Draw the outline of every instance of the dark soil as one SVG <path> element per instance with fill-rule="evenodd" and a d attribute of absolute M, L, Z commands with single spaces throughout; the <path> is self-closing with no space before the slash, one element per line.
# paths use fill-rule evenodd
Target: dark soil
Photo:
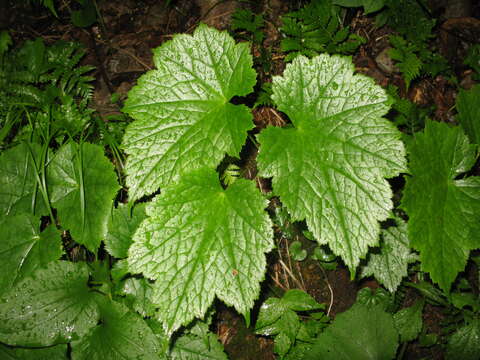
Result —
<path fill-rule="evenodd" d="M 88 51 L 82 63 L 96 66 L 93 75 L 96 79 L 93 106 L 102 117 L 120 113 L 120 106 L 111 102 L 111 94 L 118 93 L 121 101 L 126 99 L 127 93 L 140 75 L 153 68 L 152 50 L 178 33 L 190 33 L 201 21 L 219 29 L 229 29 L 231 15 L 239 7 L 249 6 L 254 12 L 263 14 L 266 21 L 264 47 L 271 48 L 270 71 L 258 68 L 259 82 L 269 81 L 273 75 L 281 74 L 284 68 L 283 55 L 279 49 L 281 16 L 300 5 L 303 1 L 259 0 L 252 4 L 240 1 L 190 0 L 165 1 L 147 0 L 97 1 L 102 21 L 86 28 L 78 28 L 71 24 L 69 13 L 77 4 L 68 0 L 56 2 L 59 17 L 55 18 L 42 6 L 31 5 L 26 1 L 0 0 L 0 30 L 9 29 L 14 44 L 19 44 L 28 39 L 42 37 L 47 44 L 60 40 L 82 42 Z M 357 290 L 364 287 L 378 288 L 378 283 L 371 279 L 361 282 L 351 280 L 349 271 L 340 264 L 336 270 L 325 270 L 315 261 L 294 262 L 288 255 L 289 240 L 277 228 L 276 235 L 277 248 L 270 256 L 263 297 L 292 288 L 302 288 L 319 301 L 328 305 L 328 312 L 331 317 L 348 309 L 355 302 Z M 446 122 L 453 122 L 453 109 L 457 88 L 441 75 L 434 79 L 426 78 L 414 84 L 407 93 L 402 76 L 395 71 L 387 72 L 379 65 L 377 57 L 388 45 L 388 35 L 393 31 L 385 27 L 379 29 L 375 27 L 372 18 L 364 16 L 361 11 L 348 10 L 351 30 L 368 40 L 353 57 L 358 72 L 371 76 L 382 86 L 393 84 L 399 87 L 400 93 L 420 106 L 436 104 L 435 119 Z M 465 39 L 480 38 L 480 5 L 463 0 L 464 7 L 453 9 L 447 1 L 432 2 L 440 20 L 435 33 L 438 48 L 452 63 L 462 87 L 472 87 L 471 73 L 461 64 L 465 53 Z M 254 335 L 252 328 L 246 328 L 244 319 L 220 303 L 213 327 L 231 359 L 275 359 L 272 340 Z M 254 110 L 256 132 L 267 125 L 282 126 L 288 122 L 287 118 L 273 108 L 262 107 Z M 271 186 L 267 180 L 257 178 L 255 163 L 256 152 L 254 146 L 247 147 L 243 153 L 242 168 L 244 176 L 256 180 L 260 189 L 265 192 Z M 443 349 L 441 345 L 422 347 L 416 342 L 407 347 L 404 359 L 443 359 Z M 444 317 L 440 308 L 428 304 L 423 315 L 427 332 L 442 335 L 441 323 Z M 404 307 L 412 304 L 418 296 L 414 290 L 408 290 L 403 303 Z M 297 230 L 296 237 L 311 251 L 314 245 Z M 255 46 L 252 50 L 254 57 L 259 57 L 261 49 Z M 254 319 L 257 309 L 253 313 L 252 324 Z"/>

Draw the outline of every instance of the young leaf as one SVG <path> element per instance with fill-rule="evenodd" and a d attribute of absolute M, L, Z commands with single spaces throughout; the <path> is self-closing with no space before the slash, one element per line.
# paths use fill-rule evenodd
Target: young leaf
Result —
<path fill-rule="evenodd" d="M 381 231 L 382 239 L 380 254 L 371 254 L 367 265 L 362 269 L 361 276 L 367 277 L 372 275 L 391 292 L 395 292 L 402 280 L 408 274 L 408 264 L 417 261 L 417 256 L 411 252 L 409 241 L 407 234 L 407 224 L 402 220 L 398 218 L 398 226 L 389 228 Z"/>
<path fill-rule="evenodd" d="M 360 304 L 356 304 L 350 309 L 345 312 L 338 315 L 333 322 L 324 332 L 320 334 L 309 355 L 305 359 L 340 360 L 349 360 L 353 359 L 360 360 L 389 360 L 394 358 L 398 342 L 398 336 L 394 326 L 393 320 L 391 315 L 385 312 L 378 307 L 369 307 Z"/>
<path fill-rule="evenodd" d="M 480 145 L 480 84 L 467 91 L 461 89 L 456 100 L 456 105 L 458 113 L 458 119 L 465 132 L 469 137 L 472 143 Z"/>
<path fill-rule="evenodd" d="M 11 348 L 4 345 L 0 343 L 0 358 L 4 360 L 48 360 L 67 359 L 67 344 L 58 345 L 53 347 L 30 349 L 20 348 Z"/>
<path fill-rule="evenodd" d="M 470 323 L 457 330 L 450 338 L 447 347 L 446 359 L 451 360 L 459 359 L 466 360 L 477 360 L 480 353 L 480 321 L 478 318 L 472 320 Z"/>
<path fill-rule="evenodd" d="M 155 307 L 151 301 L 153 293 L 153 287 L 147 279 L 143 278 L 138 279 L 136 278 L 129 278 L 124 281 L 122 289 L 121 288 L 120 293 L 126 296 L 126 300 L 130 307 L 136 311 L 143 316 L 153 316 L 155 313 Z"/>
<path fill-rule="evenodd" d="M 48 346 L 69 341 L 76 336 L 82 336 L 92 327 L 96 325 L 98 318 L 98 309 L 95 299 L 95 294 L 89 291 L 87 284 L 89 274 L 85 264 L 56 261 L 50 263 L 46 269 L 39 269 L 30 277 L 22 281 L 3 296 L 0 305 L 0 341 L 9 345 L 30 346 Z"/>
<path fill-rule="evenodd" d="M 423 270 L 430 273 L 432 280 L 439 284 L 440 288 L 448 293 L 451 285 L 458 273 L 464 269 L 470 250 L 478 248 L 480 243 L 480 177 L 456 178 L 467 171 L 473 166 L 476 157 L 475 146 L 469 144 L 468 139 L 459 127 L 450 128 L 447 124 L 427 121 L 424 132 L 415 134 L 414 141 L 409 145 L 411 176 L 407 181 L 402 202 L 402 206 L 409 216 L 408 233 L 411 245 L 420 252 L 420 257 Z"/>
<path fill-rule="evenodd" d="M 31 154 L 33 154 L 35 161 L 39 161 L 40 147 L 36 144 L 30 144 L 30 150 L 28 144 L 21 144 L 4 151 L 0 155 L 0 193 L 0 215 L 14 215 L 20 213 L 33 213 L 32 209 L 35 209 L 35 215 L 42 215 L 48 214 L 44 203 L 37 186 L 37 182 L 35 176 L 36 169 Z"/>
<path fill-rule="evenodd" d="M 174 343 L 170 354 L 169 355 L 172 360 L 202 360 L 206 359 L 217 360 L 226 360 L 228 359 L 223 350 L 223 347 L 218 340 L 215 334 L 211 333 L 208 329 L 208 325 L 199 321 L 192 330 L 177 339 Z"/>
<path fill-rule="evenodd" d="M 399 311 L 393 315 L 395 326 L 399 334 L 400 338 L 400 342 L 406 342 L 411 341 L 417 338 L 423 326 L 422 314 L 424 303 L 423 301 L 418 301 L 413 305 Z"/>
<path fill-rule="evenodd" d="M 61 244 L 61 240 L 59 235 L 54 228 L 48 227 L 46 231 L 40 233 L 40 218 L 27 214 L 11 216 L 5 217 L 0 223 L 0 227 L 2 230 L 2 240 L 0 243 L 0 260 L 3 270 L 0 276 L 0 294 L 8 290 L 13 285 L 22 279 L 32 274 L 37 268 L 45 266 L 50 261 L 58 260 L 62 254 Z"/>
<path fill-rule="evenodd" d="M 157 69 L 149 72 L 140 78 L 137 85 L 130 92 L 123 110 L 135 119 L 126 130 L 123 142 L 124 149 L 129 156 L 126 164 L 127 182 L 130 200 L 133 201 L 177 180 L 181 173 L 205 166 L 213 168 L 218 165 L 226 153 L 232 156 L 238 156 L 249 129 L 253 128 L 252 116 L 248 108 L 242 105 L 234 105 L 229 102 L 234 96 L 243 96 L 253 91 L 256 75 L 252 67 L 252 60 L 247 43 L 236 44 L 226 32 L 221 32 L 201 24 L 192 35 L 177 35 L 173 39 L 154 50 L 154 59 Z"/>
<path fill-rule="evenodd" d="M 105 157 L 103 148 L 97 145 L 86 143 L 80 146 L 72 142 L 60 148 L 49 166 L 48 177 L 52 206 L 56 208 L 60 222 L 63 228 L 68 229 L 75 241 L 86 246 L 92 252 L 96 251 L 105 235 L 113 199 L 119 187 L 114 170 L 113 164 Z"/>
<path fill-rule="evenodd" d="M 273 188 L 292 215 L 292 220 L 306 220 L 309 228 L 320 244 L 327 244 L 334 253 L 342 257 L 353 273 L 360 260 L 368 252 L 368 246 L 377 245 L 380 228 L 378 222 L 388 218 L 392 205 L 392 193 L 388 183 L 384 178 L 393 177 L 406 170 L 404 151 L 399 132 L 392 124 L 381 117 L 390 109 L 386 92 L 365 76 L 353 74 L 354 66 L 349 58 L 336 56 L 321 55 L 310 60 L 301 56 L 287 66 L 283 77 L 274 77 L 273 82 L 273 99 L 281 110 L 289 116 L 293 124 L 291 128 L 268 127 L 257 136 L 262 148 L 257 159 L 261 177 L 273 177 Z"/>
<path fill-rule="evenodd" d="M 125 204 L 120 204 L 113 212 L 109 218 L 108 226 L 108 230 L 106 234 L 105 243 L 106 250 L 113 256 L 119 258 L 124 258 L 128 256 L 128 250 L 132 242 L 132 238 L 135 231 L 146 216 L 145 211 L 145 204 L 143 203 L 135 206 L 132 214 L 129 206 Z"/>
<path fill-rule="evenodd" d="M 157 360 L 159 359 L 158 351 L 159 345 L 156 337 L 145 321 L 138 315 L 129 311 L 127 307 L 119 303 L 112 301 L 101 301 L 101 324 L 92 329 L 88 334 L 79 340 L 72 342 L 72 360 L 103 360 L 134 359 Z"/>
<path fill-rule="evenodd" d="M 267 205 L 252 182 L 239 179 L 225 190 L 221 188 L 216 171 L 203 168 L 182 177 L 180 183 L 165 188 L 147 208 L 147 217 L 134 234 L 134 241 L 129 250 L 129 265 L 131 271 L 143 273 L 147 278 L 156 279 L 153 300 L 159 308 L 157 316 L 164 324 L 165 331 L 169 336 L 182 325 L 189 323 L 194 317 L 201 318 L 211 304 L 216 295 L 227 304 L 235 307 L 239 313 L 246 315 L 259 293 L 259 282 L 263 279 L 266 262 L 264 253 L 272 249 L 272 225 L 268 216 L 263 210 Z"/>

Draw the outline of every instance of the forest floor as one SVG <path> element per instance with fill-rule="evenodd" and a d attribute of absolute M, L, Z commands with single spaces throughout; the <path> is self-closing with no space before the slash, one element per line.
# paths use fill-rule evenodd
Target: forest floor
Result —
<path fill-rule="evenodd" d="M 48 44 L 60 40 L 81 42 L 88 51 L 82 63 L 94 66 L 95 88 L 92 106 L 102 118 L 121 113 L 120 107 L 111 101 L 112 94 L 117 94 L 122 102 L 138 77 L 154 67 L 151 51 L 178 33 L 191 33 L 201 21 L 220 30 L 230 30 L 231 16 L 237 8 L 246 7 L 255 13 L 262 14 L 265 20 L 263 47 L 269 50 L 268 71 L 258 65 L 259 83 L 269 82 L 272 76 L 282 74 L 285 67 L 284 56 L 280 49 L 282 16 L 300 5 L 302 1 L 259 0 L 255 2 L 215 0 L 138 1 L 123 0 L 119 1 L 97 1 L 102 20 L 89 27 L 81 28 L 72 25 L 68 14 L 77 3 L 68 1 L 56 1 L 59 17 L 55 18 L 46 8 L 31 6 L 26 2 L 4 2 L 5 9 L 0 9 L 0 29 L 9 29 L 14 45 L 40 36 Z M 262 295 L 264 299 L 280 290 L 299 288 L 306 291 L 318 301 L 326 304 L 330 317 L 346 310 L 355 302 L 357 292 L 364 287 L 376 288 L 380 285 L 372 278 L 352 281 L 348 271 L 341 263 L 334 269 L 326 270 L 315 260 L 294 261 L 289 253 L 289 244 L 294 240 L 300 240 L 309 254 L 316 245 L 302 235 L 302 224 L 284 224 L 275 228 L 276 250 L 269 256 L 269 265 Z M 400 94 L 420 106 L 436 106 L 432 117 L 443 122 L 453 122 L 453 109 L 458 87 L 441 76 L 419 79 L 406 91 L 403 78 L 384 54 L 389 45 L 388 37 L 394 29 L 375 27 L 373 17 L 367 17 L 359 9 L 349 9 L 345 18 L 352 32 L 362 36 L 367 40 L 353 56 L 357 72 L 373 77 L 383 88 L 390 84 L 398 86 Z M 472 86 L 471 73 L 462 67 L 465 48 L 461 40 L 463 35 L 480 37 L 480 5 L 454 9 L 441 5 L 442 1 L 436 1 L 439 24 L 435 28 L 436 46 L 452 65 L 461 87 L 468 88 Z M 231 309 L 219 303 L 214 328 L 230 359 L 275 359 L 272 340 L 254 335 L 253 329 L 246 329 L 244 320 Z M 269 124 L 281 125 L 289 122 L 286 117 L 273 108 L 262 106 L 254 110 L 255 132 Z M 443 359 L 441 346 L 421 347 L 413 341 L 406 350 L 404 359 Z M 427 333 L 441 334 L 440 324 L 443 316 L 440 309 L 428 304 L 423 315 Z M 256 179 L 255 150 L 245 149 L 243 174 Z M 418 296 L 411 288 L 404 296 L 403 307 L 412 304 Z M 269 188 L 268 180 L 257 179 L 260 188 L 264 190 Z M 252 52 L 254 57 L 260 57 L 261 48 L 254 46 Z M 394 179 L 391 186 L 401 188 L 402 180 Z"/>

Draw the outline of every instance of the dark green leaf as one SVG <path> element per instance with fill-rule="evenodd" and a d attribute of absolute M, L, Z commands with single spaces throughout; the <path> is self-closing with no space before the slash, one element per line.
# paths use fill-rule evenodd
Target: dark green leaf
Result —
<path fill-rule="evenodd" d="M 364 305 L 356 304 L 352 308 L 345 312 L 338 315 L 333 322 L 324 332 L 320 334 L 310 353 L 305 359 L 338 360 L 390 360 L 394 358 L 398 344 L 398 336 L 394 326 L 392 316 L 377 307 L 367 307 Z"/>
<path fill-rule="evenodd" d="M 49 166 L 48 177 L 52 206 L 56 208 L 59 220 L 62 227 L 69 230 L 75 241 L 86 246 L 90 251 L 95 252 L 106 234 L 108 221 L 114 197 L 119 187 L 113 165 L 105 156 L 103 148 L 97 145 L 85 143 L 81 146 L 71 142 L 59 149 Z"/>
<path fill-rule="evenodd" d="M 470 250 L 478 248 L 480 241 L 480 177 L 466 177 L 458 179 L 457 177 L 470 169 L 474 163 L 476 157 L 475 146 L 470 145 L 467 138 L 459 127 L 450 128 L 447 124 L 428 121 L 424 132 L 415 134 L 414 142 L 409 146 L 411 176 L 407 181 L 402 202 L 402 206 L 409 216 L 408 231 L 411 245 L 420 252 L 421 265 L 423 270 L 430 273 L 432 280 L 438 284 L 443 291 L 449 292 L 450 286 L 459 272 L 464 269 Z"/>
<path fill-rule="evenodd" d="M 86 265 L 61 261 L 50 262 L 46 269 L 38 269 L 31 277 L 24 279 L 2 297 L 0 304 L 0 341 L 10 345 L 33 346 L 47 346 L 70 341 L 85 334 L 91 328 L 96 325 L 98 318 L 98 309 L 95 299 L 95 294 L 89 291 L 87 284 L 89 274 Z"/>

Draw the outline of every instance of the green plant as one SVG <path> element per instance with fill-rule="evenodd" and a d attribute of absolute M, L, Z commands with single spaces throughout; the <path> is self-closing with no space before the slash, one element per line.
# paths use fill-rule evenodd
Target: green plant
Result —
<path fill-rule="evenodd" d="M 5 233 L 0 252 L 5 271 L 0 278 L 0 342 L 0 351 L 10 356 L 65 356 L 67 350 L 73 359 L 226 357 L 209 328 L 215 297 L 236 309 L 250 324 L 250 311 L 259 295 L 266 266 L 266 255 L 273 247 L 273 222 L 265 210 L 268 202 L 251 181 L 237 177 L 231 159 L 239 156 L 253 125 L 249 107 L 231 103 L 232 98 L 248 95 L 254 88 L 256 76 L 247 42 L 238 44 L 227 34 L 201 24 L 192 35 L 177 35 L 154 51 L 155 69 L 142 76 L 130 92 L 123 111 L 133 117 L 123 137 L 122 147 L 128 156 L 124 169 L 128 190 L 117 196 L 120 187 L 111 161 L 105 156 L 105 143 L 89 132 L 96 124 L 86 106 L 88 96 L 71 83 L 87 82 L 76 66 L 79 55 L 68 46 L 62 63 L 54 66 L 48 60 L 52 50 L 36 40 L 12 55 L 19 61 L 2 68 L 2 80 L 20 78 L 14 86 L 25 89 L 18 95 L 8 87 L 0 87 L 6 94 L 1 115 L 3 150 L 0 156 L 0 224 Z M 465 351 L 475 354 L 478 329 L 476 300 L 465 294 L 473 292 L 457 279 L 473 249 L 478 248 L 480 213 L 479 178 L 468 174 L 476 159 L 477 150 L 459 128 L 428 121 L 423 132 L 416 132 L 408 146 L 410 170 L 399 130 L 385 116 L 393 100 L 371 79 L 355 73 L 351 58 L 324 54 L 311 59 L 298 55 L 272 83 L 272 101 L 292 121 L 287 127 L 268 127 L 257 134 L 259 175 L 272 178 L 273 193 L 283 204 L 274 218 L 286 230 L 293 221 L 304 221 L 316 242 L 329 248 L 349 268 L 352 279 L 370 252 L 363 275 L 372 274 L 391 291 L 398 289 L 409 262 L 416 259 L 410 248 L 419 251 L 420 267 L 446 294 L 430 283 L 431 293 L 451 299 L 457 307 L 473 307 L 451 340 L 451 352 L 459 351 L 465 333 L 471 338 Z M 362 292 L 357 305 L 339 316 L 325 329 L 325 314 L 309 315 L 309 321 L 301 321 L 296 313 L 324 307 L 307 295 L 293 289 L 280 299 L 267 299 L 255 328 L 266 335 L 269 326 L 275 329 L 276 351 L 286 358 L 340 358 L 338 353 L 347 348 L 347 358 L 376 354 L 377 358 L 392 358 L 399 344 L 417 338 L 423 302 L 393 313 L 386 311 L 387 291 Z M 409 217 L 408 224 L 396 219 L 396 225 L 381 231 L 381 222 L 394 217 L 393 192 L 387 179 L 409 172 L 401 206 Z M 71 120 L 68 105 L 89 115 Z M 461 117 L 470 117 L 470 112 L 459 106 Z M 384 261 L 389 257 L 404 257 L 399 261 Z M 380 245 L 379 253 L 368 249 Z M 78 252 L 88 261 L 78 261 Z M 400 269 L 396 277 L 388 273 Z"/>
<path fill-rule="evenodd" d="M 275 341 L 274 351 L 278 354 L 280 359 L 298 359 L 303 357 L 306 352 L 310 349 L 317 335 L 327 326 L 329 319 L 323 312 L 317 311 L 325 309 L 325 305 L 317 303 L 311 296 L 304 292 L 299 290 L 289 290 L 280 298 L 270 297 L 263 303 L 255 327 L 256 334 L 267 336 L 273 336 Z"/>
<path fill-rule="evenodd" d="M 331 4 L 331 0 L 313 0 L 308 4 L 299 10 L 287 14 L 282 17 L 283 24 L 280 30 L 285 35 L 281 42 L 281 50 L 287 54 L 284 61 L 290 61 L 299 55 L 305 55 L 311 57 L 324 52 L 330 53 L 349 54 L 353 53 L 361 44 L 365 42 L 365 39 L 355 34 L 350 34 L 349 26 L 343 27 L 340 20 L 340 7 Z"/>
<path fill-rule="evenodd" d="M 411 135 L 418 131 L 422 130 L 425 126 L 425 122 L 429 119 L 433 111 L 433 107 L 421 108 L 414 103 L 406 99 L 399 96 L 397 87 L 393 85 L 388 85 L 387 89 L 387 93 L 393 98 L 394 102 L 392 106 L 392 120 L 397 127 L 406 135 Z"/>
<path fill-rule="evenodd" d="M 474 77 L 477 81 L 480 77 L 480 45 L 476 44 L 469 47 L 467 55 L 464 60 L 464 64 L 470 66 L 475 72 Z"/>
<path fill-rule="evenodd" d="M 264 20 L 262 14 L 254 14 L 251 10 L 238 8 L 232 15 L 232 19 L 231 28 L 235 31 L 240 30 L 244 30 L 252 35 L 249 36 L 253 43 L 257 44 L 261 44 L 263 42 L 264 36 L 262 29 L 264 26 Z"/>

